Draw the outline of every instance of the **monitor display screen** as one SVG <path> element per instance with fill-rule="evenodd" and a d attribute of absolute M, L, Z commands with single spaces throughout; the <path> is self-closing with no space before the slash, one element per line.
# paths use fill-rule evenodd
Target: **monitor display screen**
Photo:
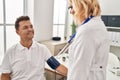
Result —
<path fill-rule="evenodd" d="M 102 15 L 101 17 L 104 22 L 106 26 L 113 27 L 120 27 L 120 16 L 114 15 L 115 16 L 111 15 L 107 16 L 108 15 Z"/>

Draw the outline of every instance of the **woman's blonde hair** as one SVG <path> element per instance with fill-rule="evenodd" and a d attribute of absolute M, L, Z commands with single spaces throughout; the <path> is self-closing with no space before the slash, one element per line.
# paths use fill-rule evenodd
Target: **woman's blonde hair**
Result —
<path fill-rule="evenodd" d="M 81 22 L 87 18 L 92 15 L 93 16 L 100 16 L 101 12 L 100 6 L 98 2 L 98 0 L 69 0 L 69 1 L 72 5 L 75 12 L 74 17 L 75 18 L 77 22 Z"/>

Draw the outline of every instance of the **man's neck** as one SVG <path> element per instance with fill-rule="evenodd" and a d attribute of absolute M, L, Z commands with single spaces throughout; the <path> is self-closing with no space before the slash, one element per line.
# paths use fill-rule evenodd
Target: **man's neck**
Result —
<path fill-rule="evenodd" d="M 29 49 L 32 44 L 33 41 L 31 40 L 21 40 L 20 42 L 23 46 L 28 48 Z"/>

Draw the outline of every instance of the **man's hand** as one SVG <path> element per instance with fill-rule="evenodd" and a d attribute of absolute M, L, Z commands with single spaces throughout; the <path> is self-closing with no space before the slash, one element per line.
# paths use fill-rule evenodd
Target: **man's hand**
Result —
<path fill-rule="evenodd" d="M 10 75 L 10 73 L 2 73 L 1 78 L 1 80 L 11 80 Z"/>
<path fill-rule="evenodd" d="M 57 71 L 61 73 L 65 76 L 67 76 L 68 69 L 63 65 L 61 63 L 60 66 L 57 67 L 56 70 Z"/>

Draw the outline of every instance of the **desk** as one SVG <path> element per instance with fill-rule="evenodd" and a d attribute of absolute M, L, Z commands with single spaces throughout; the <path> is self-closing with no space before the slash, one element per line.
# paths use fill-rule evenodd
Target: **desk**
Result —
<path fill-rule="evenodd" d="M 60 49 L 61 51 L 66 44 L 68 42 L 64 40 L 59 41 L 47 40 L 49 41 L 44 41 L 39 43 L 46 45 L 47 47 L 51 52 L 55 57 L 60 51 Z"/>

